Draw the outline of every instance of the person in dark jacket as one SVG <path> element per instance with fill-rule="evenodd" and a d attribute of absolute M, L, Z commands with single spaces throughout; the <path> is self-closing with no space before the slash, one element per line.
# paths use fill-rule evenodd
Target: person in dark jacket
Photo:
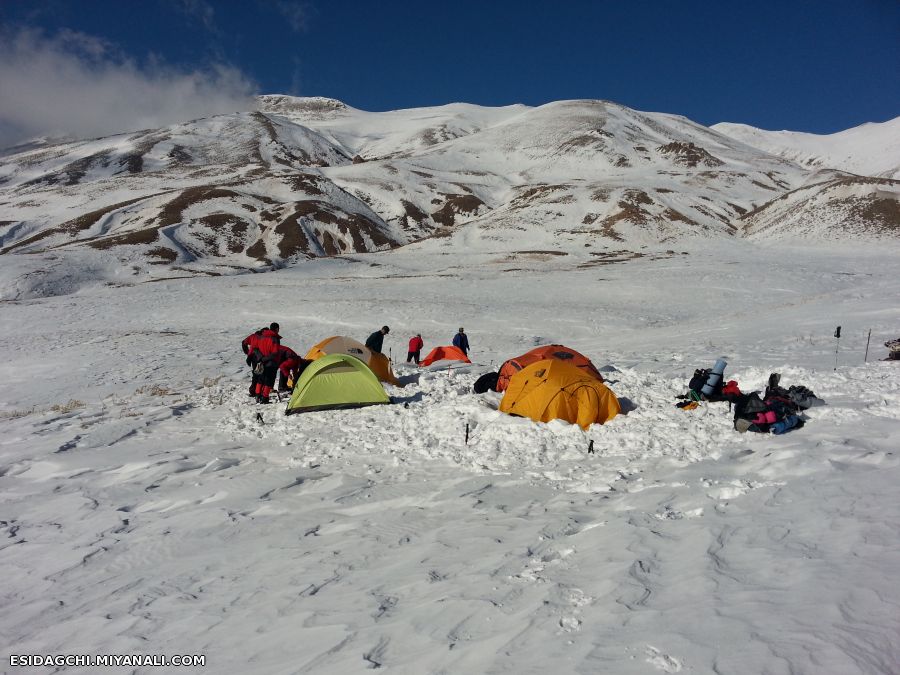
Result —
<path fill-rule="evenodd" d="M 417 366 L 420 362 L 420 354 L 424 344 L 420 333 L 409 340 L 409 346 L 407 358 L 407 363 L 414 360 L 414 361 Z"/>
<path fill-rule="evenodd" d="M 251 382 L 248 395 L 256 397 L 257 393 L 257 385 L 259 381 L 259 374 L 256 373 L 256 363 L 254 353 L 257 343 L 264 331 L 268 330 L 278 334 L 280 327 L 277 322 L 273 322 L 268 329 L 263 327 L 248 336 L 242 341 L 241 346 L 243 352 L 246 356 L 246 363 L 251 369 Z"/>
<path fill-rule="evenodd" d="M 372 333 L 365 342 L 365 346 L 375 353 L 382 353 L 383 342 L 384 336 L 388 334 L 390 330 L 388 326 L 383 326 L 381 329 Z"/>
<path fill-rule="evenodd" d="M 452 345 L 458 348 L 467 356 L 469 349 L 469 342 L 467 336 L 464 332 L 464 328 L 460 327 L 458 333 L 454 337 L 452 341 Z"/>
<path fill-rule="evenodd" d="M 250 356 L 254 365 L 254 371 L 256 378 L 256 399 L 258 403 L 269 403 L 269 395 L 274 385 L 281 358 L 279 328 L 277 323 L 273 323 L 269 329 L 264 329 L 257 338 Z"/>

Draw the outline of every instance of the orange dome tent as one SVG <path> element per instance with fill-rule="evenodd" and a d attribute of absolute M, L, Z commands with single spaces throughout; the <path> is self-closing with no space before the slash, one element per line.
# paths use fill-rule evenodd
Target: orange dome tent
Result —
<path fill-rule="evenodd" d="M 329 354 L 344 354 L 352 356 L 362 361 L 368 366 L 380 381 L 389 383 L 397 386 L 401 386 L 395 375 L 392 371 L 389 359 L 383 354 L 373 352 L 363 344 L 347 336 L 332 336 L 320 342 L 310 349 L 305 358 L 309 360 L 314 360 Z"/>
<path fill-rule="evenodd" d="M 534 421 L 547 422 L 554 419 L 560 419 L 575 423 L 585 429 L 594 423 L 604 423 L 620 412 L 620 405 L 614 394 L 601 382 L 570 362 L 547 359 L 531 364 L 513 375 L 499 406 L 500 411 L 533 419 Z"/>
<path fill-rule="evenodd" d="M 496 387 L 496 391 L 501 392 L 507 389 L 511 377 L 516 373 L 531 364 L 544 359 L 552 359 L 564 361 L 582 369 L 600 382 L 604 381 L 601 375 L 589 359 L 577 351 L 562 345 L 553 344 L 538 347 L 520 356 L 510 359 L 503 363 L 500 369 Z"/>
<path fill-rule="evenodd" d="M 439 360 L 454 360 L 466 363 L 471 363 L 467 356 L 458 348 L 454 346 L 437 346 L 420 362 L 421 367 L 426 367 Z"/>

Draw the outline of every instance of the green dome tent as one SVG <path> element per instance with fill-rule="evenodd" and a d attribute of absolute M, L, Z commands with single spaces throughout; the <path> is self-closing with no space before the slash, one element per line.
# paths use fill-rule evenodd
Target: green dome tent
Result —
<path fill-rule="evenodd" d="M 314 361 L 305 369 L 295 385 L 290 401 L 286 410 L 286 415 L 318 410 L 351 408 L 390 403 L 389 398 L 375 375 L 361 360 L 345 354 L 338 353 L 325 356 Z"/>

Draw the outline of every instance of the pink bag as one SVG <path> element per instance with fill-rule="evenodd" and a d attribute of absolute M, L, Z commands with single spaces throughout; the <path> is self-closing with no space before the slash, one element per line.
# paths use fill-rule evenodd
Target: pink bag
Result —
<path fill-rule="evenodd" d="M 754 424 L 772 424 L 776 422 L 776 415 L 774 411 L 765 411 L 757 414 L 756 418 L 753 421 Z"/>

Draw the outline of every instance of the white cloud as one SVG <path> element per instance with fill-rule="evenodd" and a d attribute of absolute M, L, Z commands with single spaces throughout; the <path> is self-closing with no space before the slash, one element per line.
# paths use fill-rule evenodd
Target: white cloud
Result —
<path fill-rule="evenodd" d="M 51 37 L 35 30 L 23 30 L 16 33 L 0 33 L 0 147 L 43 135 L 83 138 L 157 127 L 221 113 L 253 109 L 256 85 L 237 69 L 223 64 L 203 70 L 179 70 L 149 58 L 149 65 L 139 65 L 119 52 L 114 45 L 92 36 L 67 30 Z"/>

